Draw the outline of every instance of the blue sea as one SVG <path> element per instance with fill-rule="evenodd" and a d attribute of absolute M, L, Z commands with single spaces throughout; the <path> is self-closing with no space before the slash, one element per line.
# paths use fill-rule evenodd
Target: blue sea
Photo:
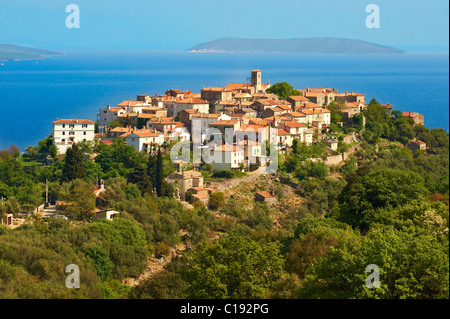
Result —
<path fill-rule="evenodd" d="M 352 91 L 365 94 L 367 104 L 373 97 L 383 104 L 391 103 L 396 110 L 424 113 L 426 127 L 449 129 L 449 53 L 432 53 L 428 54 L 412 53 L 404 55 L 301 55 L 279 54 L 239 54 L 133 51 L 104 51 L 69 51 L 64 54 L 36 61 L 17 61 L 5 62 L 0 68 L 0 149 L 15 144 L 23 150 L 30 145 L 34 145 L 52 133 L 52 122 L 58 118 L 75 118 L 95 120 L 98 110 L 109 104 L 115 105 L 126 99 L 135 99 L 137 94 L 162 94 L 168 89 L 192 90 L 198 94 L 203 86 L 224 86 L 231 82 L 246 82 L 250 76 L 250 71 L 256 68 L 262 70 L 262 79 L 264 83 L 288 82 L 299 90 L 308 87 L 325 87 L 336 88 L 339 92 Z"/>

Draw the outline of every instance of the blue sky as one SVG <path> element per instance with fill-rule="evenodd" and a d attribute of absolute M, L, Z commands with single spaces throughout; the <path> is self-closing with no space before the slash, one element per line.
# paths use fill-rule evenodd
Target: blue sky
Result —
<path fill-rule="evenodd" d="M 221 38 L 257 38 L 280 39 L 315 37 L 339 37 L 356 39 L 413 50 L 423 47 L 427 49 L 448 49 L 449 41 L 449 0 L 316 0 L 312 1 L 294 0 L 182 0 L 158 1 L 150 0 L 0 0 L 0 43 L 7 43 L 51 49 L 163 49 L 184 50 L 199 43 Z M 380 29 L 368 29 L 364 23 L 368 14 L 365 9 L 368 4 L 377 4 L 380 9 Z M 65 23 L 67 15 L 65 8 L 70 4 L 77 4 L 80 9 L 80 29 L 67 29 Z"/>

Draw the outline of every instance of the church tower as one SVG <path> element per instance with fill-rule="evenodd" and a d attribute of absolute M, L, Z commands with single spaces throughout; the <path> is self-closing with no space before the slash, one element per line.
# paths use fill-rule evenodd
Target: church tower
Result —
<path fill-rule="evenodd" d="M 252 71 L 251 72 L 251 82 L 252 86 L 254 86 L 256 90 L 256 92 L 260 92 L 261 90 L 261 71 L 257 69 L 256 69 Z"/>

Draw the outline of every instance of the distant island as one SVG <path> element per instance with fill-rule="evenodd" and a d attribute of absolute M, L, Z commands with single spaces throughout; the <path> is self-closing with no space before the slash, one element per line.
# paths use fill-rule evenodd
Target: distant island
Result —
<path fill-rule="evenodd" d="M 59 53 L 46 50 L 32 48 L 6 44 L 0 44 L 0 61 L 9 61 L 30 60 L 41 59 L 47 57 L 59 54 Z"/>
<path fill-rule="evenodd" d="M 186 50 L 188 52 L 216 52 L 239 53 L 286 53 L 309 54 L 404 54 L 405 52 L 396 48 L 353 39 L 337 38 L 328 38 L 308 38 L 286 39 L 254 39 L 232 38 L 215 40 L 199 44 Z"/>

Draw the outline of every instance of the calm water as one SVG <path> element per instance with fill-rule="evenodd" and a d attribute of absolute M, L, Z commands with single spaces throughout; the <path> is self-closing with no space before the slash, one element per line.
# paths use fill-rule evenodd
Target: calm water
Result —
<path fill-rule="evenodd" d="M 108 104 L 115 105 L 126 99 L 134 99 L 137 94 L 162 94 L 168 89 L 176 88 L 199 93 L 202 86 L 224 86 L 230 82 L 245 82 L 254 68 L 262 69 L 263 83 L 288 82 L 298 89 L 309 87 L 331 87 L 343 92 L 352 90 L 366 95 L 366 103 L 375 98 L 382 103 L 391 103 L 396 110 L 424 113 L 426 127 L 449 129 L 449 54 L 410 54 L 399 56 L 315 56 L 276 54 L 253 55 L 249 54 L 198 54 L 175 52 L 157 52 L 79 51 L 38 61 L 5 62 L 0 68 L 0 148 L 15 144 L 23 151 L 25 147 L 36 144 L 52 132 L 52 121 L 57 118 L 82 118 L 95 120 L 98 109 Z"/>

